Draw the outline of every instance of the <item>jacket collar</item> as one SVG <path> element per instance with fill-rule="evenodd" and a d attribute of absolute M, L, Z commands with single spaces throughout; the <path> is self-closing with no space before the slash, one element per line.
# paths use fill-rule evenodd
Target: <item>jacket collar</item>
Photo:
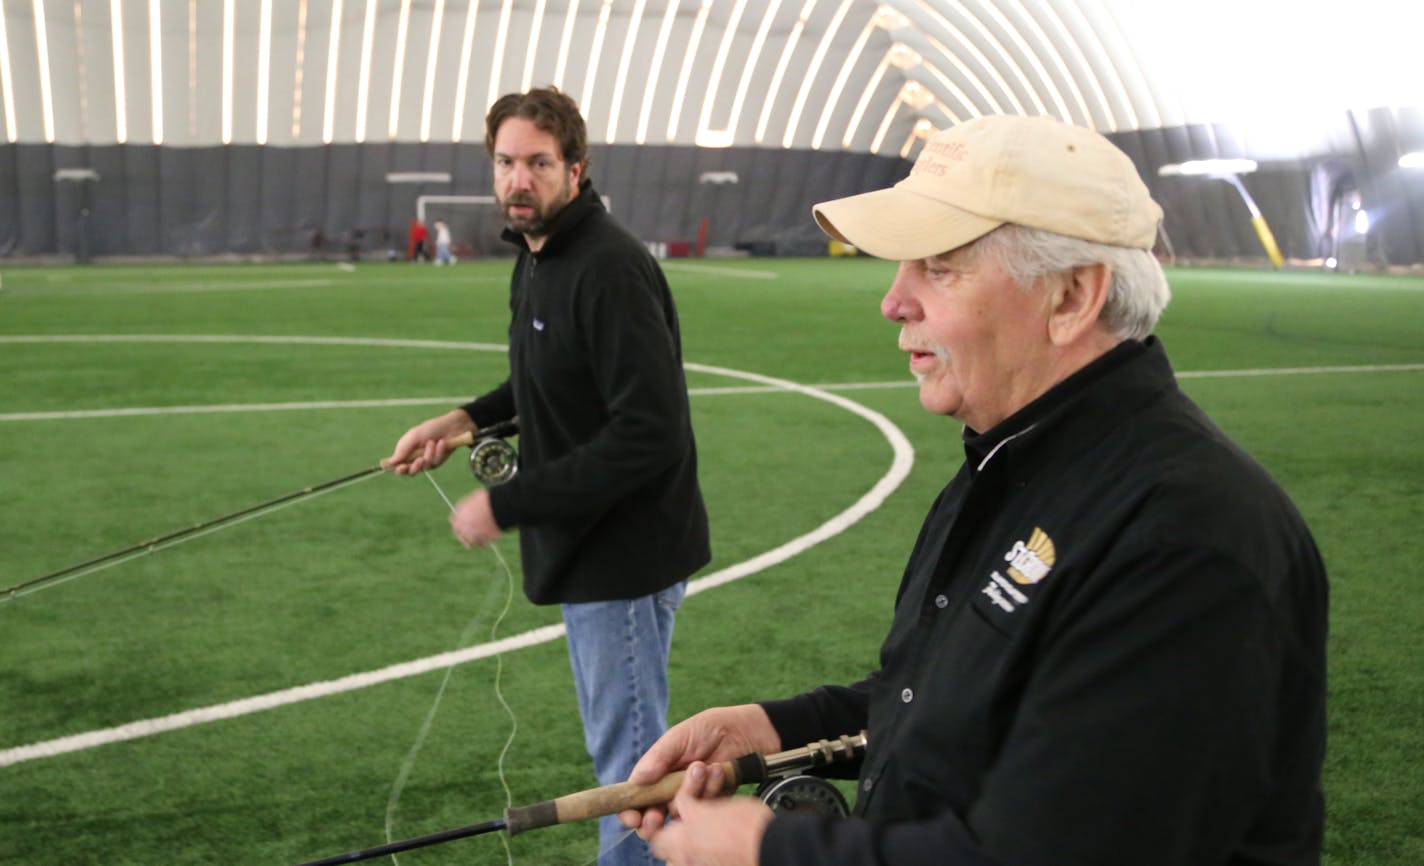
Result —
<path fill-rule="evenodd" d="M 1012 440 L 1038 439 L 1042 436 L 1074 438 L 1076 431 L 1087 429 L 1109 430 L 1150 399 L 1175 388 L 1175 379 L 1163 346 L 1158 338 L 1150 336 L 1143 341 L 1125 340 L 989 430 L 981 433 L 965 427 L 962 435 L 969 466 L 982 468 L 1000 449 Z"/>

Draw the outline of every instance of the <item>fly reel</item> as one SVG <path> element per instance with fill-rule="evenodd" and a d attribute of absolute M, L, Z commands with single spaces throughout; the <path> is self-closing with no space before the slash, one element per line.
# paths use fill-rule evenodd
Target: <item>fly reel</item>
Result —
<path fill-rule="evenodd" d="M 517 473 L 518 454 L 514 447 L 503 437 L 517 433 L 515 422 L 501 422 L 477 433 L 476 440 L 472 446 L 469 461 L 470 468 L 475 478 L 486 487 L 493 487 L 509 482 Z"/>
<path fill-rule="evenodd" d="M 806 814 L 822 817 L 847 817 L 849 813 L 848 804 L 840 790 L 825 778 L 803 774 L 797 774 L 768 779 L 758 787 L 756 794 L 774 813 L 787 813 Z"/>

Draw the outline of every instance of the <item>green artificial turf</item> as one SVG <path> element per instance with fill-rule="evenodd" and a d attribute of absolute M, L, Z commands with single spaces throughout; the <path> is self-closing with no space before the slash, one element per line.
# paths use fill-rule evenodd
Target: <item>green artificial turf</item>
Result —
<path fill-rule="evenodd" d="M 452 269 L 396 264 L 18 267 L 0 272 L 0 583 L 3 587 L 376 464 L 406 427 L 490 386 L 502 376 L 508 262 L 464 262 Z M 667 263 L 678 301 L 715 556 L 708 575 L 794 540 L 847 509 L 890 470 L 892 447 L 868 420 L 814 395 L 765 388 L 712 366 L 811 385 L 884 385 L 836 392 L 901 429 L 916 452 L 910 476 L 875 510 L 847 530 L 777 565 L 689 598 L 679 616 L 672 663 L 673 716 L 855 678 L 874 665 L 901 568 L 927 506 L 959 461 L 957 424 L 923 413 L 878 302 L 895 269 L 882 261 L 772 260 Z M 1415 590 L 1424 486 L 1424 280 L 1392 277 L 1181 269 L 1170 272 L 1175 297 L 1159 329 L 1187 390 L 1284 484 L 1314 529 L 1332 576 L 1326 862 L 1335 866 L 1412 866 L 1424 860 L 1424 725 L 1424 604 Z M 0 605 L 0 751 L 275 693 L 418 659 L 558 623 L 558 612 L 523 600 L 513 535 L 499 543 L 512 575 L 487 551 L 466 552 L 449 534 L 445 504 L 429 481 L 380 475 Z M 0 767 L 0 864 L 292 863 L 384 842 L 387 800 L 446 674 L 442 668 L 338 694 Z M 503 773 L 516 806 L 592 786 L 561 640 L 456 665 L 394 815 L 393 836 L 408 837 L 498 817 L 507 801 L 497 762 L 516 721 Z M 516 863 L 580 865 L 592 860 L 597 836 L 592 823 L 537 831 L 508 840 Z M 405 864 L 505 863 L 500 837 L 484 836 L 401 855 Z M 474 488 L 455 460 L 433 475 L 451 498 Z"/>

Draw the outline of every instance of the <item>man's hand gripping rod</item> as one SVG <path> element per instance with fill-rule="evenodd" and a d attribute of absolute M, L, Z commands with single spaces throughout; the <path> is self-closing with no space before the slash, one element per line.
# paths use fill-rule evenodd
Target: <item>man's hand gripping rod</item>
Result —
<path fill-rule="evenodd" d="M 504 438 L 518 434 L 518 417 L 471 432 L 465 432 L 449 438 L 444 442 L 447 453 L 453 453 L 458 447 L 471 447 L 470 467 L 477 480 L 487 487 L 497 486 L 510 480 L 517 472 L 517 455 L 513 447 Z M 400 464 L 387 459 L 382 460 L 380 466 L 381 470 L 393 470 Z M 419 455 L 413 454 L 407 460 L 413 459 Z"/>
<path fill-rule="evenodd" d="M 616 814 L 627 809 L 639 809 L 671 802 L 681 785 L 686 771 L 676 771 L 650 785 L 637 785 L 626 782 L 590 789 L 531 805 L 506 809 L 503 819 L 457 828 L 308 862 L 300 866 L 329 866 L 365 860 L 504 829 L 512 836 L 531 830 Z M 758 783 L 781 773 L 820 767 L 862 756 L 867 744 L 866 732 L 813 742 L 803 747 L 768 755 L 750 754 L 722 764 L 724 782 L 721 794 L 731 793 L 742 784 Z"/>

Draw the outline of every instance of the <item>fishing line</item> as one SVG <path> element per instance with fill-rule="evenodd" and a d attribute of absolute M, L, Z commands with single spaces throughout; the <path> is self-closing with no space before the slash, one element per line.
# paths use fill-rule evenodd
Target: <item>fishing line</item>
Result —
<path fill-rule="evenodd" d="M 446 670 L 436 694 L 418 733 L 399 770 L 388 801 L 385 817 L 386 843 L 394 843 L 394 818 L 403 792 L 430 731 L 454 670 L 452 664 Z M 509 719 L 510 731 L 496 761 L 497 778 L 505 795 L 506 809 L 513 808 L 512 792 L 505 773 L 505 761 L 518 732 L 518 719 L 502 691 L 503 653 L 495 655 L 494 695 Z M 504 606 L 491 625 L 489 636 L 491 642 L 496 642 L 499 628 L 512 606 L 514 583 L 512 570 L 496 545 L 492 543 L 488 547 L 506 578 L 506 594 Z M 613 839 L 583 866 L 595 865 L 601 857 L 628 839 L 635 831 L 629 828 Z M 479 620 L 478 614 L 464 629 L 458 641 L 456 652 L 468 646 Z M 429 471 L 423 473 L 451 513 L 456 510 L 454 504 Z M 502 834 L 500 838 L 508 866 L 514 866 L 508 836 Z M 391 853 L 392 864 L 399 866 L 397 854 Z"/>
<path fill-rule="evenodd" d="M 452 663 L 446 670 L 439 687 L 415 740 L 402 763 L 389 797 L 385 817 L 386 842 L 394 842 L 394 818 L 403 790 L 426 740 L 455 668 Z M 510 732 L 497 759 L 497 776 L 506 797 L 506 809 L 513 806 L 512 793 L 504 772 L 504 761 L 517 733 L 518 719 L 502 693 L 503 653 L 495 655 L 494 695 L 510 719 Z M 490 627 L 490 641 L 496 640 L 499 627 L 512 606 L 514 578 L 510 567 L 496 546 L 492 543 L 489 548 L 506 577 L 506 595 L 504 605 Z M 455 652 L 463 649 L 469 644 L 480 618 L 478 613 L 462 631 Z M 429 471 L 424 474 L 451 512 L 455 512 L 455 506 Z M 500 838 L 509 866 L 513 866 L 512 853 L 505 835 Z M 391 854 L 392 864 L 399 864 L 396 854 Z"/>
<path fill-rule="evenodd" d="M 386 843 L 394 843 L 394 818 L 404 789 L 426 740 L 453 673 L 454 665 L 447 667 L 433 702 L 427 713 L 415 740 L 401 766 L 389 797 L 385 817 Z M 505 796 L 507 810 L 513 807 L 512 793 L 505 771 L 505 760 L 517 735 L 518 719 L 502 691 L 503 654 L 496 654 L 493 694 L 510 720 L 510 732 L 498 756 L 496 764 L 497 776 Z M 488 545 L 506 579 L 506 595 L 504 605 L 491 626 L 489 636 L 492 642 L 497 640 L 498 630 L 512 605 L 514 582 L 512 570 L 496 545 Z M 596 863 L 605 854 L 624 841 L 636 831 L 629 829 L 614 839 L 583 866 Z M 454 504 L 429 471 L 425 473 L 432 486 L 450 511 L 455 512 Z M 455 651 L 463 649 L 471 640 L 478 621 L 478 615 L 462 632 Z M 514 866 L 508 836 L 502 834 L 500 838 L 508 866 Z M 392 864 L 399 866 L 397 854 L 391 853 Z"/>

